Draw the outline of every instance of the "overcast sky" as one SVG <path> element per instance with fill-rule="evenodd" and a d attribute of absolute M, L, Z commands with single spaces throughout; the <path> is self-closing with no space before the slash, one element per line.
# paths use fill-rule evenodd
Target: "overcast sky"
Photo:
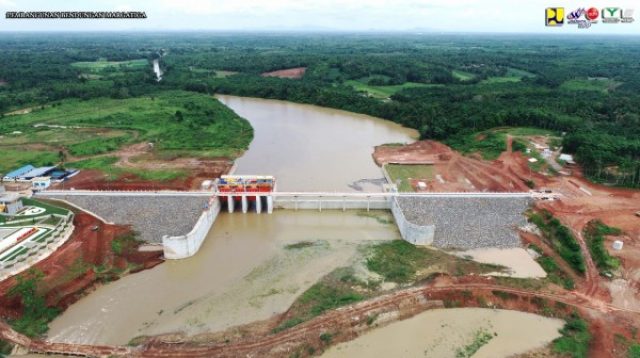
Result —
<path fill-rule="evenodd" d="M 2 15 L 0 22 L 0 31 L 63 30 L 79 31 L 84 30 L 250 30 L 286 31 L 295 30 L 371 31 L 498 32 L 521 32 L 566 34 L 571 33 L 594 34 L 640 34 L 640 1 L 618 0 L 582 3 L 557 0 L 476 0 L 270 0 L 36 0 L 0 0 Z M 575 25 L 565 25 L 559 28 L 545 28 L 544 23 L 544 9 L 550 6 L 563 6 L 567 12 L 579 7 L 594 7 L 616 6 L 628 9 L 636 9 L 635 22 L 631 24 L 595 24 L 589 29 L 579 31 Z M 113 11 L 126 10 L 145 11 L 148 18 L 143 20 L 49 20 L 5 19 L 5 11 Z"/>

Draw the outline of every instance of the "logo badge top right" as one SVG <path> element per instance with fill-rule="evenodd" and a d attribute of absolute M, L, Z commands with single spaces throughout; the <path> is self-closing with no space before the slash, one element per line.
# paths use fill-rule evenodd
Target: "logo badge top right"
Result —
<path fill-rule="evenodd" d="M 634 9 L 624 9 L 617 7 L 606 7 L 600 10 L 594 7 L 586 8 L 582 7 L 569 12 L 566 17 L 568 24 L 578 25 L 578 28 L 585 29 L 590 28 L 594 24 L 598 23 L 599 17 L 602 21 L 602 23 L 612 24 L 621 23 L 630 23 L 634 21 L 633 17 Z M 548 10 L 546 15 L 547 22 L 547 26 L 555 26 L 549 24 L 549 13 Z"/>

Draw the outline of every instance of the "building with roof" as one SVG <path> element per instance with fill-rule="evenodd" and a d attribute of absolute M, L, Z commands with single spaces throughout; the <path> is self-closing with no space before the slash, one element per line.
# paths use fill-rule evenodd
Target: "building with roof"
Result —
<path fill-rule="evenodd" d="M 2 213 L 10 215 L 14 215 L 18 212 L 23 208 L 23 204 L 18 193 L 8 192 L 2 192 L 0 195 L 0 213 Z"/>
<path fill-rule="evenodd" d="M 10 172 L 6 174 L 3 178 L 3 180 L 16 180 L 20 177 L 29 172 L 35 169 L 35 167 L 31 165 L 25 165 L 25 166 Z"/>
<path fill-rule="evenodd" d="M 575 163 L 573 156 L 569 154 L 561 153 L 558 159 L 570 165 L 574 165 Z"/>
<path fill-rule="evenodd" d="M 23 174 L 17 178 L 19 179 L 17 180 L 31 180 L 35 178 L 46 176 L 58 168 L 55 166 L 46 166 L 48 167 L 43 167 L 35 168 L 28 172 Z"/>
<path fill-rule="evenodd" d="M 47 189 L 51 184 L 51 178 L 49 177 L 36 177 L 38 178 L 33 178 L 31 181 L 32 185 L 32 189 L 38 191 Z"/>

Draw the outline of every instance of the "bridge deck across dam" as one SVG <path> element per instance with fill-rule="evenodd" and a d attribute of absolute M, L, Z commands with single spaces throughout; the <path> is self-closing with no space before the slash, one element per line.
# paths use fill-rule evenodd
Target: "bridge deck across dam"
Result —
<path fill-rule="evenodd" d="M 187 191 L 173 191 L 169 190 L 155 191 L 112 191 L 90 190 L 48 190 L 41 193 L 47 196 L 100 196 L 123 197 L 194 197 L 219 198 L 223 205 L 230 213 L 235 211 L 237 206 L 244 214 L 251 209 L 261 214 L 263 210 L 271 214 L 274 208 L 287 209 L 313 209 L 317 210 L 330 209 L 344 210 L 351 209 L 390 209 L 392 198 L 511 198 L 554 199 L 560 194 L 539 191 L 517 192 L 369 192 L 326 192 L 282 191 L 254 192 L 241 191 L 235 192 L 224 192 L 213 190 Z"/>
<path fill-rule="evenodd" d="M 294 192 L 282 192 L 278 191 L 268 192 L 237 192 L 233 193 L 229 192 L 201 191 L 121 191 L 99 190 L 46 190 L 41 193 L 50 196 L 81 196 L 85 195 L 104 196 L 195 196 L 208 197 L 215 196 L 219 197 L 266 196 L 271 196 L 275 198 L 314 197 L 370 198 L 411 197 L 509 197 L 520 198 L 524 197 L 539 198 L 544 198 L 559 197 L 558 193 L 544 193 L 532 191 L 528 192 L 417 192 L 413 193 L 407 192 L 304 192 L 300 191 Z"/>

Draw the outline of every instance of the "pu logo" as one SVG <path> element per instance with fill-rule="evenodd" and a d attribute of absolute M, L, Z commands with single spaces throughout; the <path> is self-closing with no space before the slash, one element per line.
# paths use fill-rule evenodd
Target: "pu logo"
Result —
<path fill-rule="evenodd" d="M 554 7 L 552 8 L 546 8 L 545 15 L 545 22 L 546 26 L 555 27 L 562 26 L 564 22 L 564 7 Z"/>

